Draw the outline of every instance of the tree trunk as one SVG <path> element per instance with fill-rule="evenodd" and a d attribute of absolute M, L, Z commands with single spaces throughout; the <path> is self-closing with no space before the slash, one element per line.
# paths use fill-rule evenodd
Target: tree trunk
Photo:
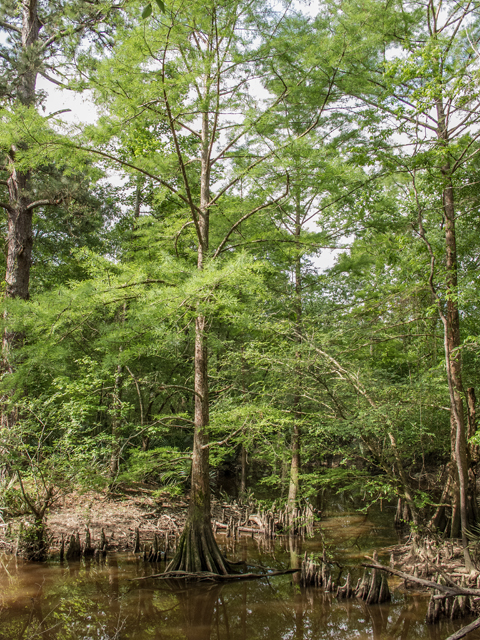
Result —
<path fill-rule="evenodd" d="M 468 430 L 467 437 L 469 441 L 476 433 L 477 428 L 476 413 L 476 397 L 474 388 L 470 386 L 467 390 L 468 424 Z M 469 442 L 468 449 L 472 464 L 477 464 L 479 456 L 478 445 Z"/>
<path fill-rule="evenodd" d="M 17 147 L 12 146 L 8 155 L 10 174 L 8 181 L 9 202 L 8 219 L 8 237 L 6 283 L 6 297 L 28 300 L 29 294 L 29 282 L 33 242 L 31 201 L 29 190 L 30 172 L 17 171 L 15 166 L 16 154 L 19 149 L 25 149 L 25 142 L 19 142 Z M 37 0 L 22 0 L 22 48 L 26 57 L 36 44 L 41 27 L 37 12 Z M 20 103 L 24 106 L 31 107 L 35 105 L 35 94 L 37 73 L 32 65 L 25 72 L 21 74 L 18 95 Z"/>
<path fill-rule="evenodd" d="M 476 489 L 477 481 L 478 448 L 478 446 L 468 441 L 476 434 L 476 400 L 474 387 L 467 388 L 467 404 L 468 420 L 467 443 L 468 488 L 467 493 L 468 502 L 467 505 L 467 514 L 469 522 L 478 522 L 478 515 L 477 493 Z"/>
<path fill-rule="evenodd" d="M 241 446 L 241 455 L 240 453 L 241 461 L 241 467 L 240 490 L 240 495 L 242 498 L 245 497 L 246 493 L 247 468 L 247 452 L 243 444 Z"/>
<path fill-rule="evenodd" d="M 208 360 L 205 329 L 206 321 L 202 315 L 196 318 L 195 331 L 195 421 L 194 442 L 192 462 L 190 499 L 187 520 L 176 553 L 167 570 L 184 570 L 190 572 L 209 571 L 214 573 L 225 574 L 229 573 L 229 566 L 222 556 L 214 537 L 211 520 L 208 435 L 207 430 L 209 420 L 207 364 Z"/>
<path fill-rule="evenodd" d="M 13 145 L 6 156 L 10 174 L 7 182 L 9 197 L 8 207 L 6 207 L 8 222 L 7 253 L 5 283 L 6 281 L 5 298 L 29 299 L 29 284 L 33 242 L 31 198 L 29 191 L 30 171 L 21 171 L 16 169 L 16 155 L 19 150 L 25 150 L 26 144 L 20 140 L 17 145 Z M 26 60 L 37 41 L 41 26 L 37 11 L 37 0 L 23 0 L 22 5 L 22 26 L 21 39 L 24 56 Z M 2 368 L 4 373 L 11 373 L 13 369 L 13 355 L 16 348 L 22 345 L 24 338 L 23 334 L 10 330 L 7 323 L 2 340 Z M 27 107 L 34 107 L 37 72 L 32 64 L 21 74 L 18 92 L 18 97 L 21 104 Z M 17 418 L 17 411 L 3 408 L 1 419 L 2 427 L 14 424 Z M 4 311 L 4 321 L 8 323 L 7 315 Z M 35 57 L 30 55 L 31 60 Z"/>
<path fill-rule="evenodd" d="M 110 477 L 114 479 L 118 473 L 119 467 L 120 441 L 119 443 L 119 431 L 121 424 L 121 405 L 122 383 L 122 368 L 121 364 L 118 364 L 114 383 L 112 415 L 112 426 L 111 430 L 112 436 L 112 441 L 110 457 Z"/>
<path fill-rule="evenodd" d="M 240 487 L 239 494 L 242 499 L 246 496 L 247 488 L 247 450 L 242 442 L 240 453 L 241 474 L 240 475 Z M 244 400 L 245 402 L 247 397 L 246 378 L 246 365 L 244 357 L 244 349 L 242 344 L 241 351 L 241 358 L 242 366 L 241 370 L 242 380 L 242 391 Z"/>
<path fill-rule="evenodd" d="M 458 270 L 455 225 L 455 205 L 451 169 L 448 159 L 441 168 L 441 172 L 444 179 L 443 198 L 443 209 L 445 221 L 446 295 L 446 314 L 441 313 L 444 326 L 444 339 L 447 379 L 448 383 L 452 416 L 455 429 L 453 452 L 457 470 L 461 535 L 466 568 L 471 570 L 473 566 L 469 553 L 467 535 L 468 521 L 467 507 L 468 499 L 467 495 L 468 487 L 468 467 L 465 422 L 464 417 L 462 371 L 461 359 L 458 350 L 460 346 L 460 320 L 457 297 L 458 293 L 457 272 Z M 448 135 L 447 124 L 442 100 L 438 99 L 437 104 L 438 138 L 442 145 L 448 147 Z"/>
<path fill-rule="evenodd" d="M 112 422 L 112 441 L 110 463 L 110 477 L 115 479 L 119 469 L 120 443 L 119 434 L 121 423 L 122 389 L 122 380 L 123 368 L 120 362 L 117 365 L 113 391 Z M 119 324 L 124 325 L 126 316 L 126 303 L 124 302 L 122 307 L 117 316 Z M 122 354 L 122 347 L 119 347 L 119 354 Z"/>
<path fill-rule="evenodd" d="M 188 516 L 175 556 L 167 567 L 168 571 L 183 570 L 190 572 L 208 571 L 224 575 L 229 573 L 229 565 L 220 552 L 214 536 L 211 521 L 209 449 L 208 427 L 209 423 L 209 400 L 207 322 L 203 314 L 198 314 L 195 323 L 195 349 L 194 353 L 195 369 L 195 397 L 194 440 L 191 475 L 191 486 Z M 200 202 L 200 212 L 197 223 L 198 251 L 197 268 L 202 271 L 209 242 L 209 212 L 208 205 L 210 197 L 210 145 L 208 112 L 204 112 L 202 119 L 201 193 Z M 197 216 L 196 212 L 192 211 L 192 216 Z"/>
<path fill-rule="evenodd" d="M 300 485 L 301 447 L 301 431 L 299 423 L 301 418 L 300 379 L 300 372 L 298 366 L 295 373 L 296 378 L 295 382 L 294 409 L 294 422 L 291 440 L 292 457 L 290 471 L 290 478 L 288 498 L 289 527 L 291 533 L 296 533 L 298 528 L 298 524 L 295 520 L 295 516 L 298 500 Z M 301 252 L 300 238 L 301 230 L 301 209 L 300 194 L 297 190 L 296 198 L 295 219 L 295 245 L 296 249 L 295 270 L 295 299 L 294 303 L 295 313 L 295 339 L 300 345 L 302 333 L 302 307 Z M 299 362 L 301 357 L 298 349 L 295 354 L 295 359 Z"/>
<path fill-rule="evenodd" d="M 300 456 L 300 430 L 298 424 L 294 424 L 292 434 L 291 444 L 292 454 L 292 458 L 290 468 L 290 477 L 288 499 L 289 525 L 291 534 L 297 533 L 298 524 L 295 520 L 296 507 L 298 502 L 299 484 Z"/>

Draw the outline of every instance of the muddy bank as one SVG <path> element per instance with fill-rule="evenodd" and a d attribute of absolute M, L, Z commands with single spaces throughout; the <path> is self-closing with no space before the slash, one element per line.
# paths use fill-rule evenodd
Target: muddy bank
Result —
<path fill-rule="evenodd" d="M 186 517 L 187 503 L 183 500 L 160 501 L 151 497 L 151 492 L 139 490 L 120 495 L 91 492 L 66 496 L 59 500 L 48 514 L 46 522 L 52 553 L 59 549 L 62 537 L 66 538 L 73 533 L 79 532 L 81 537 L 89 528 L 93 541 L 99 541 L 103 529 L 107 539 L 109 550 L 116 551 L 131 550 L 135 530 L 138 528 L 145 539 L 152 539 L 155 532 L 162 531 L 177 535 L 182 530 Z M 29 517 L 18 517 L 9 521 L 8 526 L 1 531 L 0 548 L 6 551 L 15 551 L 15 539 L 22 524 L 28 527 Z"/>
<path fill-rule="evenodd" d="M 66 541 L 73 535 L 79 534 L 81 545 L 85 542 L 86 533 L 88 529 L 93 547 L 97 547 L 100 540 L 106 539 L 108 551 L 132 551 L 140 542 L 140 548 L 151 544 L 156 535 L 169 537 L 174 547 L 184 527 L 188 506 L 188 497 L 160 500 L 154 497 L 151 490 L 135 488 L 116 495 L 107 492 L 71 494 L 60 499 L 47 515 L 46 526 L 50 542 L 50 554 L 60 550 L 62 538 Z M 254 500 L 244 504 L 228 503 L 213 497 L 212 502 L 212 521 L 215 532 L 231 537 L 248 534 L 258 534 L 272 538 L 276 530 L 285 526 L 285 511 L 264 512 Z M 7 527 L 0 529 L 0 550 L 16 552 L 16 540 L 21 527 L 28 528 L 30 522 L 28 516 L 10 519 Z M 313 511 L 308 511 L 308 526 L 303 527 L 305 533 L 313 533 Z"/>

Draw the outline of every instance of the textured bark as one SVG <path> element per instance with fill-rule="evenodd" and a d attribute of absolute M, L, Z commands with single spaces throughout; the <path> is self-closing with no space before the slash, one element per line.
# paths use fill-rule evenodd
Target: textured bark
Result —
<path fill-rule="evenodd" d="M 8 223 L 5 297 L 28 300 L 33 241 L 31 198 L 29 192 L 31 171 L 21 171 L 16 169 L 16 156 L 19 150 L 23 150 L 27 147 L 23 141 L 19 141 L 17 145 L 13 145 L 6 156 L 9 173 L 7 182 L 9 201 L 6 208 Z M 22 21 L 21 44 L 26 57 L 37 41 L 41 27 L 37 12 L 37 0 L 23 0 L 22 5 Z M 24 338 L 23 334 L 8 329 L 8 317 L 4 311 L 4 320 L 6 324 L 2 339 L 2 373 L 12 373 L 14 353 L 17 348 L 22 345 Z M 35 93 L 37 73 L 33 61 L 21 75 L 18 90 L 18 99 L 23 106 L 30 107 L 35 104 Z M 7 398 L 4 398 L 0 421 L 3 427 L 13 426 L 17 419 L 17 411 L 6 406 Z"/>
<path fill-rule="evenodd" d="M 443 196 L 443 208 L 445 223 L 445 254 L 447 299 L 446 304 L 446 313 L 441 312 L 441 318 L 444 325 L 444 341 L 447 377 L 450 398 L 453 432 L 452 449 L 456 466 L 458 485 L 458 507 L 460 518 L 462 544 L 464 551 L 465 564 L 468 569 L 473 569 L 473 564 L 469 553 L 467 536 L 468 522 L 468 467 L 466 433 L 464 417 L 462 371 L 461 359 L 458 350 L 460 346 L 460 318 L 457 297 L 458 293 L 457 270 L 458 266 L 457 255 L 455 221 L 455 206 L 451 167 L 447 160 L 440 169 L 444 180 Z M 449 145 L 447 123 L 442 100 L 437 99 L 438 140 L 445 148 Z"/>
<path fill-rule="evenodd" d="M 295 383 L 295 393 L 293 402 L 294 406 L 294 423 L 292 431 L 291 443 L 292 457 L 290 469 L 290 477 L 288 499 L 289 525 L 291 533 L 296 533 L 297 529 L 297 524 L 295 521 L 295 515 L 298 502 L 300 487 L 301 445 L 301 430 L 299 424 L 301 416 L 301 401 L 300 390 L 301 382 L 298 367 L 295 373 L 296 378 Z M 300 193 L 297 191 L 295 215 L 295 246 L 296 250 L 295 271 L 295 299 L 294 303 L 295 315 L 295 334 L 298 344 L 301 344 L 302 328 L 302 290 L 301 267 L 301 247 L 300 243 L 301 225 L 301 212 Z M 295 355 L 297 361 L 301 360 L 298 349 Z"/>
<path fill-rule="evenodd" d="M 468 428 L 467 437 L 469 441 L 476 433 L 477 428 L 476 409 L 476 397 L 474 388 L 471 387 L 467 389 L 468 423 Z M 470 457 L 472 464 L 476 464 L 479 459 L 479 446 L 469 442 L 468 448 Z"/>
<path fill-rule="evenodd" d="M 208 571 L 225 575 L 230 572 L 229 566 L 222 556 L 215 540 L 211 523 L 210 486 L 209 481 L 209 456 L 207 427 L 209 420 L 208 389 L 208 377 L 207 373 L 208 357 L 205 330 L 206 322 L 204 317 L 200 316 L 196 319 L 195 359 L 195 424 L 191 479 L 191 487 L 189 507 L 187 521 L 175 555 L 166 571 L 181 570 L 193 572 Z"/>
<path fill-rule="evenodd" d="M 33 241 L 31 200 L 29 192 L 30 172 L 23 172 L 16 169 L 15 161 L 18 150 L 25 148 L 25 143 L 19 142 L 17 147 L 13 146 L 8 155 L 8 162 L 10 173 L 8 181 L 9 202 L 8 217 L 8 233 L 6 283 L 6 296 L 12 298 L 19 298 L 27 300 L 29 296 L 29 283 Z M 37 0 L 23 0 L 22 5 L 22 48 L 27 55 L 28 50 L 32 49 L 38 40 L 41 25 L 37 12 Z M 37 72 L 32 63 L 30 67 L 21 75 L 18 93 L 19 100 L 22 105 L 28 107 L 34 106 Z"/>
<path fill-rule="evenodd" d="M 476 434 L 476 400 L 474 388 L 471 387 L 467 389 L 467 408 L 468 418 L 467 441 L 467 460 L 468 478 L 467 501 L 467 511 L 468 521 L 476 523 L 479 519 L 477 493 L 477 466 L 479 457 L 478 446 L 468 441 Z"/>
<path fill-rule="evenodd" d="M 194 353 L 195 369 L 194 389 L 195 393 L 194 440 L 192 462 L 190 500 L 187 521 L 174 557 L 166 570 L 182 570 L 194 572 L 205 571 L 226 575 L 230 572 L 229 564 L 222 556 L 214 537 L 211 521 L 209 451 L 208 427 L 209 423 L 209 393 L 208 368 L 207 321 L 200 313 L 195 320 L 195 349 Z M 208 250 L 209 238 L 210 161 L 208 111 L 202 117 L 202 137 L 200 210 L 197 221 L 198 253 L 197 266 L 200 271 L 204 268 L 204 261 Z M 192 210 L 192 216 L 197 216 L 196 212 Z"/>
<path fill-rule="evenodd" d="M 297 524 L 295 521 L 295 515 L 298 498 L 299 488 L 300 451 L 300 431 L 298 425 L 294 423 L 291 440 L 292 458 L 290 468 L 290 477 L 288 499 L 289 523 L 291 533 L 295 533 L 297 528 Z"/>
<path fill-rule="evenodd" d="M 246 495 L 246 490 L 247 468 L 247 451 L 242 443 L 240 455 L 241 461 L 241 467 L 240 490 L 240 496 L 243 497 Z"/>

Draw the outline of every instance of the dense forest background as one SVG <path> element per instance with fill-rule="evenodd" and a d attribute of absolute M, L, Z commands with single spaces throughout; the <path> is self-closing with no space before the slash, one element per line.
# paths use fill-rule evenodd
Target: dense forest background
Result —
<path fill-rule="evenodd" d="M 384 500 L 398 505 L 398 516 L 419 531 L 428 527 L 465 539 L 477 518 L 475 389 L 479 384 L 480 26 L 479 2 L 346 0 L 312 4 L 226 0 L 119 1 L 3 0 L 0 10 L 1 180 L 3 288 L 2 419 L 0 432 L 1 506 L 6 515 L 30 512 L 39 522 L 59 494 L 84 488 L 113 489 L 146 482 L 157 494 L 205 496 L 210 491 L 284 502 L 292 512 L 307 501 L 318 507 L 325 491 L 344 491 L 359 509 Z M 73 106 L 85 96 L 99 116 L 90 125 L 46 109 L 48 92 L 39 89 L 39 79 L 67 92 Z M 334 266 L 324 267 L 333 250 Z"/>

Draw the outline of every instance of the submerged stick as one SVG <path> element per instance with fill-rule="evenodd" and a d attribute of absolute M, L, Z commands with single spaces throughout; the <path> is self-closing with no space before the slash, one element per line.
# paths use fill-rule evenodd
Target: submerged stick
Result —
<path fill-rule="evenodd" d="M 275 576 L 295 573 L 299 571 L 298 569 L 286 569 L 288 570 L 277 571 L 261 574 L 252 573 L 236 574 L 225 574 L 225 575 L 208 572 L 191 572 L 176 570 L 153 575 L 134 578 L 129 579 L 133 581 L 151 579 L 176 579 L 174 578 L 185 579 L 190 578 L 200 580 L 222 581 L 270 578 Z"/>

